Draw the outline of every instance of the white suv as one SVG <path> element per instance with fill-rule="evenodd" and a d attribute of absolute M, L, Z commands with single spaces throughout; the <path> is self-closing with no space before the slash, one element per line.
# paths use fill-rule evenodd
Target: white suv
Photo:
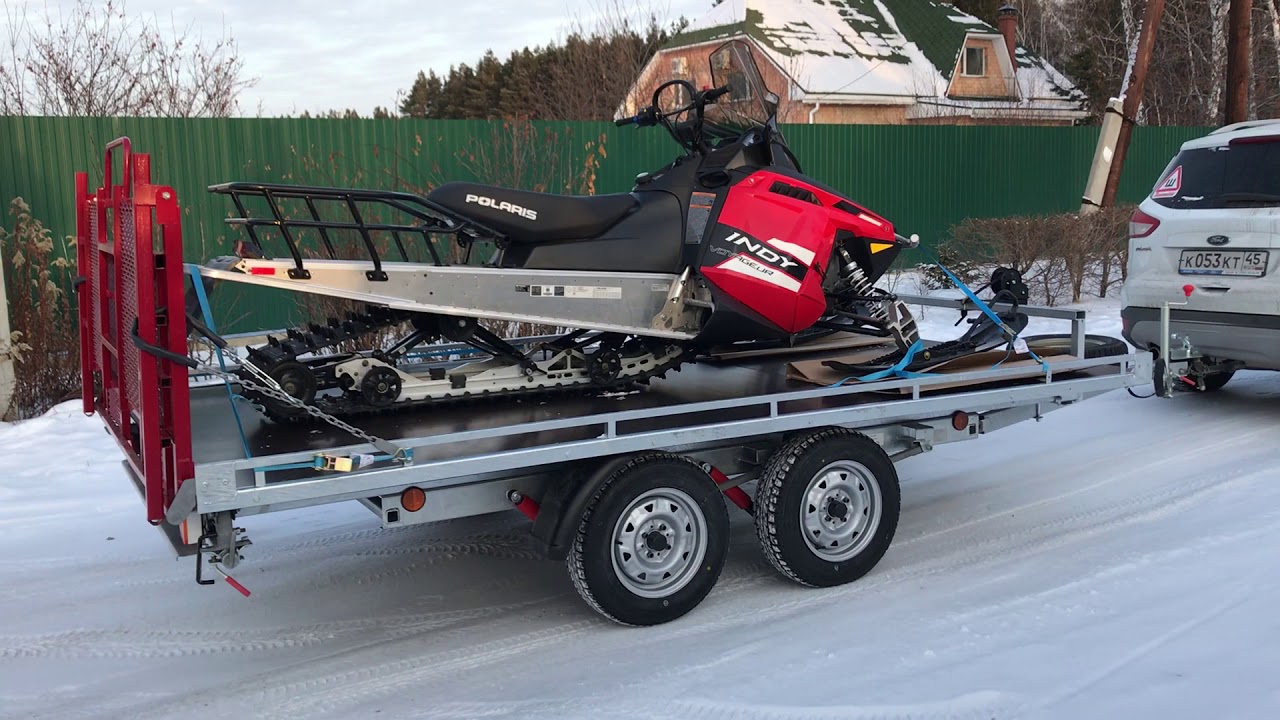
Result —
<path fill-rule="evenodd" d="M 1240 368 L 1280 370 L 1280 120 L 1261 120 L 1230 125 L 1184 144 L 1130 220 L 1128 274 L 1121 293 L 1123 335 L 1133 346 L 1158 352 L 1160 345 L 1160 307 L 1167 301 L 1186 301 L 1185 306 L 1174 306 L 1171 313 L 1171 333 L 1187 338 L 1204 359 L 1191 362 L 1187 379 L 1201 390 L 1217 390 Z M 1191 286 L 1191 295 L 1184 298 L 1184 286 Z"/>

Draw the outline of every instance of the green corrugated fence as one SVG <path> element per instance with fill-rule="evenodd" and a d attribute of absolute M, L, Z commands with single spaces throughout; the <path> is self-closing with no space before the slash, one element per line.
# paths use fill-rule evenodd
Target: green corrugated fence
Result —
<path fill-rule="evenodd" d="M 184 232 L 189 262 L 226 253 L 238 233 L 221 222 L 230 207 L 228 199 L 207 193 L 207 185 L 236 179 L 422 191 L 450 179 L 480 180 L 567 193 L 583 187 L 593 163 L 595 192 L 628 191 L 637 172 L 656 169 L 676 155 L 677 148 L 661 129 L 616 128 L 610 123 L 539 123 L 531 130 L 499 122 L 465 121 L 274 119 L 171 119 L 0 117 L 0 198 L 6 213 L 0 224 L 8 228 L 7 205 L 12 198 L 22 196 L 57 238 L 74 232 L 73 173 L 88 169 L 93 188 L 101 181 L 102 147 L 115 136 L 128 135 L 137 151 L 151 154 L 153 181 L 174 186 L 184 210 Z M 1097 128 L 797 125 L 783 127 L 788 141 L 807 173 L 890 219 L 902 234 L 918 233 L 928 246 L 945 237 L 950 227 L 967 218 L 1068 211 L 1078 207 L 1097 138 Z M 1120 190 L 1120 201 L 1137 201 L 1147 193 L 1179 143 L 1207 132 L 1202 128 L 1136 128 Z M 231 329 L 277 326 L 288 320 L 284 310 L 260 313 Z"/>

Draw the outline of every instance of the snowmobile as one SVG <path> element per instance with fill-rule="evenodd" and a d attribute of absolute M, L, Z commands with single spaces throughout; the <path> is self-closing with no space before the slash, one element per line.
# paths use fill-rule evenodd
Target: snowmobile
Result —
<path fill-rule="evenodd" d="M 874 284 L 902 251 L 919 243 L 896 232 L 892 223 L 803 173 L 777 124 L 778 96 L 769 91 L 745 43 L 730 40 L 710 56 L 712 87 L 700 90 L 684 78 L 668 80 L 654 90 L 651 104 L 616 125 L 663 126 L 684 152 L 656 172 L 640 173 L 628 193 L 579 196 L 547 194 L 467 182 L 447 182 L 426 194 L 241 182 L 213 185 L 209 191 L 229 196 L 238 213 L 226 221 L 247 231 L 233 256 L 216 258 L 200 270 L 205 282 L 230 281 L 356 301 L 368 308 L 357 315 L 298 328 L 249 351 L 247 359 L 291 396 L 337 416 L 474 397 L 635 387 L 695 359 L 709 348 L 752 343 L 794 344 L 810 334 L 849 331 L 892 338 L 902 353 L 920 338 L 908 309 Z M 411 372 L 400 364 L 414 347 L 441 338 L 475 348 L 488 357 L 454 367 Z M 524 322 L 558 328 L 564 333 L 533 348 L 518 348 L 492 328 Z M 387 347 L 337 351 L 399 326 L 410 330 Z M 259 396 L 267 416 L 280 420 L 306 415 L 298 406 Z M 282 238 L 290 255 L 270 257 L 262 251 L 268 231 Z M 342 259 L 338 239 L 345 232 L 360 258 Z M 472 262 L 475 246 L 492 247 L 489 259 Z M 266 205 L 266 214 L 250 214 L 249 204 Z"/>

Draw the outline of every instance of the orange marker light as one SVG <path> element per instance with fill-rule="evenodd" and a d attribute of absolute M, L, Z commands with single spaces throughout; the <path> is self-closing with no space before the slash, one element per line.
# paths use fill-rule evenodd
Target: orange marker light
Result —
<path fill-rule="evenodd" d="M 425 493 L 422 489 L 415 487 L 410 487 L 403 491 L 400 498 L 402 508 L 410 512 L 416 512 L 422 509 L 425 505 Z"/>
<path fill-rule="evenodd" d="M 956 411 L 951 417 L 953 429 L 957 431 L 957 432 L 965 430 L 969 424 L 969 415 L 963 411 Z"/>

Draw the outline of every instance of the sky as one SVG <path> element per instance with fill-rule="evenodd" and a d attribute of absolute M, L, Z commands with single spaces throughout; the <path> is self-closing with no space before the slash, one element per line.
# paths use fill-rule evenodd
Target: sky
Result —
<path fill-rule="evenodd" d="M 226 29 L 236 39 L 247 75 L 259 80 L 241 96 L 242 115 L 275 115 L 352 108 L 367 116 L 375 106 L 394 107 L 398 91 L 407 90 L 419 70 L 433 69 L 441 75 L 452 65 L 475 62 L 490 48 L 501 58 L 520 47 L 544 44 L 563 36 L 575 18 L 589 26 L 610 6 L 643 7 L 672 22 L 681 16 L 694 19 L 710 9 L 713 0 L 491 0 L 484 3 L 466 0 L 309 0 L 125 0 L 126 11 L 159 18 L 162 27 L 195 25 L 208 38 L 215 38 Z M 7 37 L 8 16 L 24 8 L 34 15 L 73 8 L 75 0 L 3 0 L 4 13 L 0 17 L 0 37 Z"/>

